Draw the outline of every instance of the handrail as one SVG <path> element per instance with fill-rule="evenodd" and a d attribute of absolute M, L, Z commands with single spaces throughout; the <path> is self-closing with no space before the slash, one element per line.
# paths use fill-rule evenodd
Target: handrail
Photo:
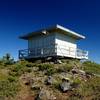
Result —
<path fill-rule="evenodd" d="M 88 51 L 84 51 L 80 49 L 77 49 L 73 48 L 73 50 L 70 50 L 70 46 L 68 50 L 68 48 L 63 48 L 58 46 L 58 45 L 54 47 L 50 46 L 42 48 L 27 49 L 19 50 L 19 58 L 23 58 L 36 57 L 43 57 L 48 56 L 57 55 L 57 53 L 56 49 L 60 50 L 61 53 L 63 57 L 65 56 L 68 51 L 70 53 L 66 55 L 75 56 L 75 58 L 81 58 L 79 59 L 84 58 L 86 58 L 87 60 L 88 56 Z M 67 52 L 66 53 L 64 52 L 63 51 L 63 50 Z M 72 55 L 73 53 L 74 55 Z M 75 54 L 74 53 L 75 51 Z"/>

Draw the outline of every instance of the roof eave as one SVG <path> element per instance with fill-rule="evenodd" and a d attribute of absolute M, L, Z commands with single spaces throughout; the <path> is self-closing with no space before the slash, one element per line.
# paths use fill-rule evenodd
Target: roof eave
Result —
<path fill-rule="evenodd" d="M 48 31 L 55 29 L 58 29 L 66 33 L 70 33 L 68 34 L 74 37 L 79 40 L 80 39 L 85 39 L 85 36 L 79 34 L 64 27 L 57 24 L 56 26 L 51 27 L 44 29 Z M 21 39 L 27 40 L 34 35 L 38 34 L 36 35 L 39 35 L 41 33 L 42 33 L 43 30 L 39 30 L 39 31 L 34 32 L 18 37 Z M 34 33 L 35 33 L 36 34 L 34 34 Z"/>
<path fill-rule="evenodd" d="M 79 39 L 85 39 L 85 36 L 79 34 L 75 32 L 63 27 L 57 24 L 56 27 L 57 28 L 67 32 L 75 36 Z"/>

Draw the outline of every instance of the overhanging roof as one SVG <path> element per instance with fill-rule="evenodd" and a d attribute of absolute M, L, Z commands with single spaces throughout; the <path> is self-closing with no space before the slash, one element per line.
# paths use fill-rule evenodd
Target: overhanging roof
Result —
<path fill-rule="evenodd" d="M 38 31 L 32 32 L 25 35 L 19 37 L 19 38 L 27 40 L 31 37 L 35 36 L 36 35 L 40 35 L 44 33 L 42 33 L 44 30 L 51 34 L 52 33 L 57 32 L 65 34 L 77 39 L 85 39 L 85 36 L 79 34 L 64 27 L 57 24 L 57 25 L 44 29 L 42 29 Z"/>

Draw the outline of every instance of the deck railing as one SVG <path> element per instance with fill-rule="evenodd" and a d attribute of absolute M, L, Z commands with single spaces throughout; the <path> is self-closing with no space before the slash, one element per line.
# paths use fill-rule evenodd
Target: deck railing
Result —
<path fill-rule="evenodd" d="M 88 59 L 88 51 L 83 50 L 79 49 L 77 49 L 76 52 L 76 58 L 82 58 L 80 59 L 84 58 L 82 59 Z"/>
<path fill-rule="evenodd" d="M 53 47 L 46 47 L 44 48 L 39 48 L 29 49 L 19 50 L 19 58 L 32 58 L 41 57 L 52 56 L 56 55 L 56 49 Z"/>
<path fill-rule="evenodd" d="M 66 49 L 64 48 L 60 48 L 54 47 L 56 48 L 52 47 L 47 47 L 43 48 L 39 48 L 29 49 L 19 50 L 19 57 L 20 59 L 25 58 L 33 58 L 42 57 L 53 56 L 57 55 L 57 49 L 59 49 L 59 52 L 62 53 L 63 56 L 67 57 L 68 56 L 64 56 L 67 54 L 68 51 L 68 54 L 69 57 L 72 56 L 75 58 L 82 59 L 88 59 L 88 51 L 84 51 L 79 49 L 73 50 L 75 51 L 70 50 L 70 48 Z M 73 54 L 75 55 L 70 55 Z M 66 52 L 63 52 L 64 51 Z"/>

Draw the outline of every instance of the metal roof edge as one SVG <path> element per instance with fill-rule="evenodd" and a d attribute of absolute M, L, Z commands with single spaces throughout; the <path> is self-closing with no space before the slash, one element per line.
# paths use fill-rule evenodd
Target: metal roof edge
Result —
<path fill-rule="evenodd" d="M 75 35 L 80 38 L 85 39 L 86 37 L 75 32 L 70 30 L 71 29 L 69 29 L 57 24 L 56 27 L 57 28 L 63 30 L 72 34 Z"/>

